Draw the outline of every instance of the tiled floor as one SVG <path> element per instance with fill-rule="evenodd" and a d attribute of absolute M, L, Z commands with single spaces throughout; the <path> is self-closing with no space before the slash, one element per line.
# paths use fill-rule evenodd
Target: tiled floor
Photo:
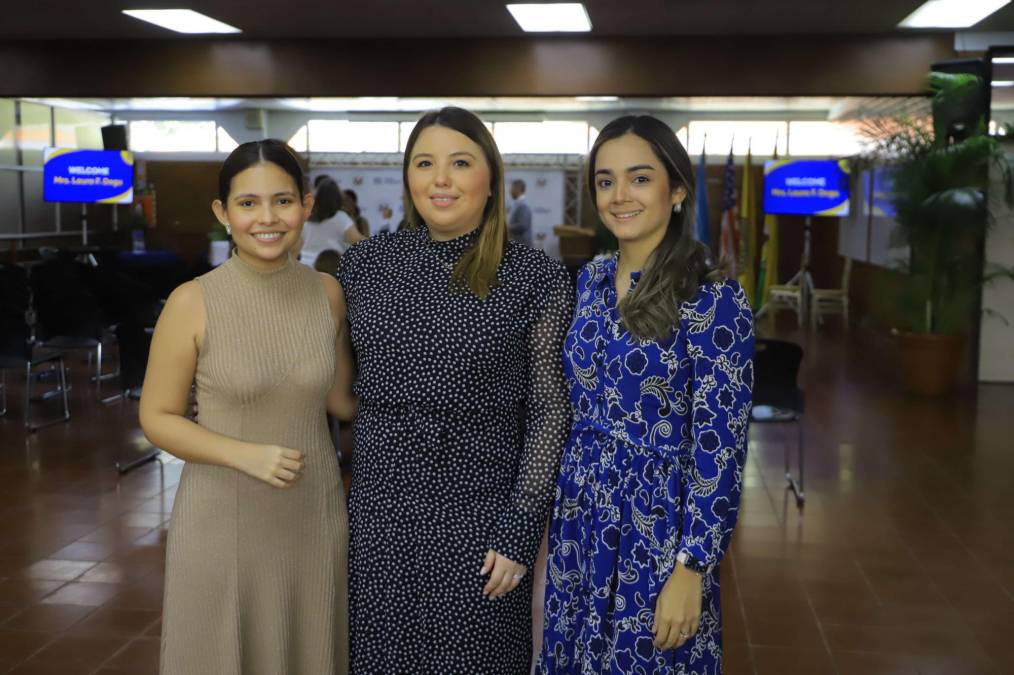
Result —
<path fill-rule="evenodd" d="M 784 488 L 782 462 L 783 440 L 793 446 L 793 432 L 754 426 L 740 523 L 722 571 L 727 675 L 909 675 L 1014 674 L 1014 387 L 982 386 L 976 395 L 935 402 L 900 395 L 887 371 L 852 340 L 832 331 L 807 341 L 804 384 L 808 396 L 806 506 L 801 514 Z M 157 669 L 165 528 L 182 464 L 150 464 L 121 479 L 112 464 L 148 449 L 136 425 L 136 401 L 104 407 L 94 401 L 94 390 L 78 380 L 73 393 L 73 421 L 25 436 L 14 386 L 10 413 L 0 420 L 0 673 L 154 673 Z"/>

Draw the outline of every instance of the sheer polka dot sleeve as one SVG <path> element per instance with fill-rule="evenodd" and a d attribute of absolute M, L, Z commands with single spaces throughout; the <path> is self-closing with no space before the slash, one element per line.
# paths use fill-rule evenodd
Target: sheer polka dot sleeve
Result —
<path fill-rule="evenodd" d="M 350 247 L 340 258 L 337 269 L 337 277 L 347 298 L 354 289 L 357 264 L 356 263 L 364 247 L 361 242 Z"/>
<path fill-rule="evenodd" d="M 508 559 L 530 567 L 533 563 L 546 525 L 554 491 L 560 459 L 570 428 L 571 415 L 562 357 L 563 343 L 572 318 L 574 302 L 573 287 L 565 270 L 560 265 L 554 265 L 539 301 L 527 340 L 528 358 L 528 383 L 524 445 L 520 471 L 513 489 L 509 507 L 501 514 L 489 546 Z"/>

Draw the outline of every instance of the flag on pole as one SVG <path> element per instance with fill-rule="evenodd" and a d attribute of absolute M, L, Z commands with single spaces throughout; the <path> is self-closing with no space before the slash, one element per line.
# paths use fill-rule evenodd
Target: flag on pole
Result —
<path fill-rule="evenodd" d="M 753 192 L 752 179 L 752 148 L 748 147 L 748 152 L 743 172 L 743 176 L 739 212 L 741 218 L 740 229 L 741 236 L 738 249 L 738 266 L 739 274 L 737 280 L 743 289 L 748 299 L 753 299 L 756 294 L 756 269 L 755 260 L 757 249 L 757 234 L 755 222 L 755 205 L 756 199 Z"/>
<path fill-rule="evenodd" d="M 705 148 L 702 147 L 702 152 L 700 158 L 696 179 L 696 225 L 695 236 L 697 240 L 710 247 L 710 227 L 707 194 L 706 163 L 706 159 Z"/>
<path fill-rule="evenodd" d="M 755 307 L 763 307 L 767 301 L 770 287 L 778 283 L 779 239 L 777 217 L 772 214 L 765 214 L 763 232 L 763 243 L 761 249 L 761 257 L 758 271 L 757 292 L 755 300 Z M 776 139 L 773 159 L 778 159 Z"/>
<path fill-rule="evenodd" d="M 728 272 L 731 278 L 738 278 L 737 259 L 739 246 L 738 239 L 737 192 L 733 149 L 730 147 L 725 169 L 723 188 L 722 215 L 720 228 L 719 259 Z"/>

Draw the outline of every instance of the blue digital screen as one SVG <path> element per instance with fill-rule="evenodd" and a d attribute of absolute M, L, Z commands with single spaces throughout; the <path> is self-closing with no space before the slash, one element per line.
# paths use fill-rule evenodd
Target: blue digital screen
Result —
<path fill-rule="evenodd" d="M 59 148 L 46 148 L 44 155 L 44 200 L 49 202 L 101 203 L 120 204 L 133 202 L 133 154 L 125 151 L 86 150 Z"/>
<path fill-rule="evenodd" d="M 844 216 L 849 214 L 849 168 L 846 160 L 770 160 L 765 163 L 765 172 L 763 204 L 765 213 L 774 214 Z"/>
<path fill-rule="evenodd" d="M 894 190 L 894 174 L 891 168 L 875 168 L 870 172 L 871 178 L 872 212 L 874 216 L 893 218 L 897 215 L 893 204 Z"/>

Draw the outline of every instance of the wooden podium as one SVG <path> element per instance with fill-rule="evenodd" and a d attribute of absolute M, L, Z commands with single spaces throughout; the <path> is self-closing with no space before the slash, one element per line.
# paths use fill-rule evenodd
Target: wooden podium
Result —
<path fill-rule="evenodd" d="M 579 267 L 594 257 L 594 240 L 595 234 L 594 230 L 566 224 L 554 226 L 553 232 L 559 239 L 560 244 L 559 248 L 561 259 L 567 267 L 574 265 Z"/>

